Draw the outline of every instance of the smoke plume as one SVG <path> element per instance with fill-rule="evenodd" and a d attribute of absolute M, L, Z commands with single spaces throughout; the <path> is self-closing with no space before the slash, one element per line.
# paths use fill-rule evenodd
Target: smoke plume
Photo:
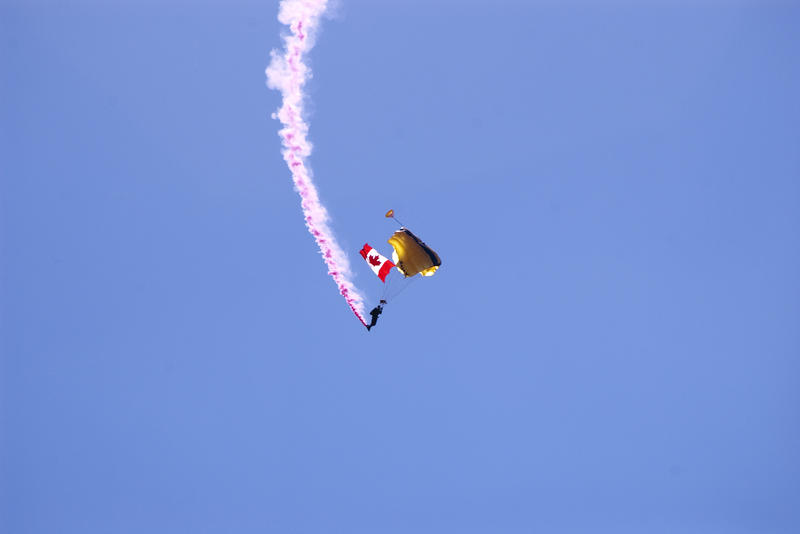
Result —
<path fill-rule="evenodd" d="M 347 303 L 358 319 L 365 325 L 363 298 L 352 283 L 348 258 L 337 243 L 328 222 L 329 218 L 311 178 L 311 173 L 306 161 L 312 148 L 307 138 L 308 127 L 303 118 L 303 86 L 312 73 L 303 60 L 305 54 L 313 47 L 313 34 L 327 5 L 327 0 L 282 0 L 278 20 L 289 27 L 291 33 L 284 37 L 285 47 L 282 52 L 272 51 L 270 64 L 266 70 L 268 86 L 282 93 L 282 105 L 273 118 L 279 119 L 283 126 L 279 133 L 284 147 L 283 155 L 291 173 L 295 188 L 299 194 L 307 228 L 314 238 L 330 274 Z"/>

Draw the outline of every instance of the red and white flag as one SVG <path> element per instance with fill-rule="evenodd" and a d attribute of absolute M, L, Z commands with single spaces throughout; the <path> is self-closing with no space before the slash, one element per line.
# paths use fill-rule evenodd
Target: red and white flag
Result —
<path fill-rule="evenodd" d="M 385 283 L 385 279 L 391 269 L 395 264 L 387 258 L 383 256 L 374 249 L 369 244 L 365 244 L 360 253 L 373 271 L 379 277 L 381 281 Z"/>

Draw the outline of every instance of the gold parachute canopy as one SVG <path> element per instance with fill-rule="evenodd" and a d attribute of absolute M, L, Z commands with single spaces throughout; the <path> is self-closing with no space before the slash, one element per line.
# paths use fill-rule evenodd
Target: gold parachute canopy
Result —
<path fill-rule="evenodd" d="M 417 274 L 424 276 L 432 276 L 441 264 L 441 260 L 436 253 L 409 230 L 402 228 L 392 235 L 388 242 L 394 249 L 392 256 L 397 269 L 406 277 L 411 277 Z"/>
<path fill-rule="evenodd" d="M 390 210 L 386 212 L 385 217 L 388 218 L 393 218 L 394 216 L 394 211 L 395 210 L 391 209 Z"/>

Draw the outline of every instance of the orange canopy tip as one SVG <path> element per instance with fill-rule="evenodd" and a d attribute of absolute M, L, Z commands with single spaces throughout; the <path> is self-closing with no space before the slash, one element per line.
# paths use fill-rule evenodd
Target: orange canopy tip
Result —
<path fill-rule="evenodd" d="M 388 218 L 394 217 L 394 213 L 393 209 L 390 209 L 390 210 L 386 212 L 385 217 Z"/>

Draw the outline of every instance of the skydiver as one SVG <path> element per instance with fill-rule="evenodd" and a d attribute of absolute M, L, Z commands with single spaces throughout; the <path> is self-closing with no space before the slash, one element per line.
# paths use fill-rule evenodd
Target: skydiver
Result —
<path fill-rule="evenodd" d="M 376 325 L 379 316 L 382 312 L 383 306 L 387 302 L 381 298 L 379 305 L 374 308 L 369 312 L 372 317 L 371 324 L 366 326 L 367 330 L 370 331 L 372 327 Z"/>

